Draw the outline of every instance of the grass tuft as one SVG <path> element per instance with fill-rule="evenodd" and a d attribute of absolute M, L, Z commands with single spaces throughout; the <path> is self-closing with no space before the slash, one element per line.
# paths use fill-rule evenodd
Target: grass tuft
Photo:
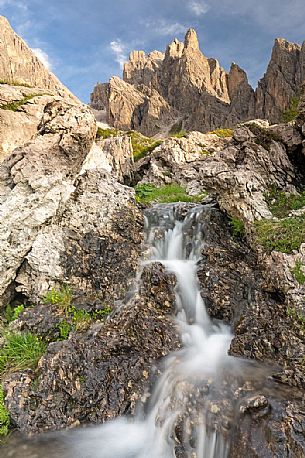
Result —
<path fill-rule="evenodd" d="M 96 135 L 97 140 L 98 139 L 106 139 L 111 137 L 115 137 L 119 135 L 120 135 L 120 131 L 117 131 L 119 130 L 112 128 L 114 129 L 108 128 L 110 129 L 103 129 L 99 127 L 98 127 Z"/>
<path fill-rule="evenodd" d="M 67 285 L 60 287 L 60 290 L 56 290 L 55 288 L 52 288 L 52 290 L 46 292 L 42 299 L 43 303 L 53 305 L 57 305 L 64 310 L 67 315 L 68 313 L 71 305 L 72 295 L 72 291 Z"/>
<path fill-rule="evenodd" d="M 19 370 L 32 368 L 35 369 L 39 360 L 46 350 L 47 344 L 39 337 L 29 332 L 27 333 L 19 333 L 11 332 L 4 335 L 4 343 L 0 350 L 0 374 L 3 375 L 9 372 L 14 372 Z"/>
<path fill-rule="evenodd" d="M 232 218 L 230 222 L 231 229 L 234 236 L 238 237 L 242 237 L 245 233 L 245 229 L 244 222 L 241 220 L 236 218 Z"/>

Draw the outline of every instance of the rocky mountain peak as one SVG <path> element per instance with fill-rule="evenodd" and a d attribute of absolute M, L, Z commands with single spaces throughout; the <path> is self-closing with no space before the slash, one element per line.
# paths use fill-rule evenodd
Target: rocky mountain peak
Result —
<path fill-rule="evenodd" d="M 33 87 L 37 87 L 53 91 L 62 96 L 71 98 L 75 100 L 77 99 L 43 64 L 35 55 L 25 42 L 16 34 L 5 17 L 0 16 L 0 80 L 4 82 L 25 85 Z"/>
<path fill-rule="evenodd" d="M 196 31 L 192 28 L 190 28 L 187 32 L 185 38 L 184 45 L 186 49 L 200 50 L 199 49 L 199 43 Z"/>

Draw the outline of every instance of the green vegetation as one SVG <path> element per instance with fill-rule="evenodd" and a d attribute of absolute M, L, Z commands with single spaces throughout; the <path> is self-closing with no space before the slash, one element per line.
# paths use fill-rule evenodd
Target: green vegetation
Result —
<path fill-rule="evenodd" d="M 305 242 L 305 215 L 290 217 L 280 220 L 269 220 L 263 219 L 254 223 L 256 235 L 256 241 L 266 249 L 269 250 L 276 250 L 285 253 L 290 253 L 294 250 L 298 250 L 301 244 Z"/>
<path fill-rule="evenodd" d="M 287 123 L 295 120 L 299 114 L 298 105 L 299 107 L 300 98 L 296 96 L 295 96 L 291 99 L 289 107 L 286 111 L 283 112 L 282 116 L 283 122 L 287 122 Z"/>
<path fill-rule="evenodd" d="M 59 340 L 67 340 L 70 333 L 72 331 L 72 327 L 70 323 L 69 323 L 65 320 L 63 320 L 60 324 L 59 322 L 58 328 L 60 337 Z"/>
<path fill-rule="evenodd" d="M 177 134 L 182 131 L 183 123 L 183 122 L 184 121 L 180 120 L 178 121 L 174 124 L 172 126 L 169 131 L 169 135 L 172 135 Z"/>
<path fill-rule="evenodd" d="M 300 260 L 297 260 L 293 269 L 291 269 L 291 272 L 294 276 L 297 282 L 302 285 L 305 283 L 305 275 L 302 269 L 303 264 L 302 263 Z"/>
<path fill-rule="evenodd" d="M 0 105 L 0 109 L 6 110 L 10 110 L 15 112 L 22 106 L 26 104 L 32 99 L 37 96 L 43 95 L 41 94 L 32 94 L 30 95 L 29 95 L 20 100 L 11 102 L 3 105 Z"/>
<path fill-rule="evenodd" d="M 46 350 L 47 344 L 39 337 L 29 332 L 27 333 L 8 332 L 3 335 L 4 339 L 4 343 L 0 350 L 0 372 L 1 376 L 7 373 L 29 368 L 35 368 L 39 360 Z"/>
<path fill-rule="evenodd" d="M 65 314 L 67 315 L 71 306 L 72 294 L 72 290 L 66 285 L 65 285 L 60 288 L 60 290 L 56 290 L 55 288 L 52 288 L 52 290 L 46 292 L 43 298 L 43 303 L 53 305 L 57 305 L 64 310 Z"/>
<path fill-rule="evenodd" d="M 96 138 L 99 139 L 99 138 L 106 139 L 112 137 L 118 136 L 121 133 L 118 130 L 113 128 L 114 129 L 108 128 L 110 129 L 103 129 L 99 127 L 98 127 L 96 135 Z"/>
<path fill-rule="evenodd" d="M 22 311 L 23 311 L 25 307 L 22 304 L 15 307 L 12 307 L 9 303 L 6 307 L 5 312 L 5 318 L 8 323 L 9 323 L 17 319 Z"/>
<path fill-rule="evenodd" d="M 177 184 L 171 184 L 158 187 L 152 184 L 138 184 L 135 188 L 137 201 L 144 204 L 148 204 L 152 202 L 162 203 L 183 202 L 201 202 L 205 195 L 206 194 L 195 195 L 197 196 L 191 196 L 187 194 L 185 188 Z"/>
<path fill-rule="evenodd" d="M 216 134 L 218 137 L 222 138 L 231 137 L 233 136 L 233 130 L 231 129 L 218 129 L 208 132 L 211 134 Z"/>
<path fill-rule="evenodd" d="M 179 138 L 183 138 L 187 136 L 187 131 L 185 130 L 180 130 L 180 131 L 170 135 L 172 136 L 170 137 Z"/>
<path fill-rule="evenodd" d="M 281 140 L 278 135 L 272 132 L 267 129 L 262 127 L 255 123 L 247 123 L 246 125 L 256 137 L 255 142 L 260 145 L 265 149 L 270 152 L 270 148 L 273 141 L 279 141 Z"/>
<path fill-rule="evenodd" d="M 27 83 L 19 81 L 0 80 L 0 84 L 3 84 L 13 86 L 20 86 L 30 88 L 34 87 L 32 86 Z"/>
<path fill-rule="evenodd" d="M 242 237 L 243 236 L 245 232 L 245 228 L 244 223 L 242 220 L 236 218 L 232 218 L 230 222 L 231 229 L 234 236 L 238 237 Z"/>
<path fill-rule="evenodd" d="M 273 187 L 265 196 L 266 201 L 271 212 L 275 217 L 282 218 L 288 216 L 292 210 L 297 210 L 305 206 L 305 193 L 304 191 L 297 195 L 293 194 L 286 193 L 277 189 L 277 188 Z"/>
<path fill-rule="evenodd" d="M 137 161 L 141 159 L 151 152 L 158 146 L 162 143 L 162 141 L 153 139 L 145 136 L 135 131 L 128 131 L 127 134 L 131 139 L 131 144 L 132 144 L 134 160 Z"/>
<path fill-rule="evenodd" d="M 0 388 L 0 436 L 5 436 L 7 435 L 9 431 L 10 421 L 10 417 L 9 413 L 6 408 L 4 402 L 4 397 L 5 399 L 4 393 L 2 388 Z"/>

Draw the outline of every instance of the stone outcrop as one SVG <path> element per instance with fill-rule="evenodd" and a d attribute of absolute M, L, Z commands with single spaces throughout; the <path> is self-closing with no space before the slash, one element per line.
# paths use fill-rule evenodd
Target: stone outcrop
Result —
<path fill-rule="evenodd" d="M 100 322 L 94 323 L 85 333 L 76 333 L 68 340 L 50 344 L 46 353 L 39 363 L 38 383 L 33 382 L 36 376 L 33 372 L 16 373 L 6 381 L 7 403 L 13 420 L 19 429 L 28 432 L 36 432 L 49 429 L 53 430 L 86 422 L 96 423 L 105 421 L 127 413 L 134 413 L 136 404 L 141 400 L 145 400 L 145 388 L 148 379 L 153 373 L 152 364 L 170 351 L 178 348 L 180 343 L 177 331 L 170 320 L 174 305 L 174 294 L 175 276 L 165 273 L 163 265 L 153 264 L 144 269 L 142 276 L 142 285 L 138 295 L 125 304 L 118 314 L 113 316 L 104 324 Z M 25 404 L 19 402 L 25 398 Z"/>
<path fill-rule="evenodd" d="M 45 67 L 41 61 L 36 57 L 31 49 L 27 45 L 13 30 L 5 17 L 0 16 L 0 81 L 11 84 L 26 85 L 33 87 L 37 87 L 54 92 L 59 95 L 77 100 L 75 96 L 49 71 Z"/>
<path fill-rule="evenodd" d="M 305 41 L 302 47 L 297 44 L 291 43 L 283 39 L 276 39 L 274 45 L 270 62 L 265 75 L 259 82 L 256 94 L 256 117 L 267 119 L 274 123 L 282 121 L 282 114 L 289 106 L 294 97 L 299 97 L 302 83 L 305 79 Z"/>
<path fill-rule="evenodd" d="M 255 118 L 264 118 L 273 123 L 282 121 L 283 114 L 289 107 L 292 101 L 299 96 L 301 83 L 305 78 L 305 48 L 278 38 L 275 42 L 271 59 L 266 73 L 259 83 L 256 93 L 248 82 L 247 75 L 237 64 L 233 63 L 228 74 L 222 67 L 217 60 L 205 57 L 200 50 L 196 32 L 191 28 L 186 35 L 184 43 L 174 40 L 167 48 L 165 54 L 155 51 L 147 55 L 142 51 L 133 51 L 124 67 L 123 80 L 116 78 L 107 84 L 97 84 L 91 96 L 92 107 L 99 109 L 106 108 L 108 123 L 119 128 L 136 129 L 147 135 L 161 134 L 174 128 L 206 132 L 216 128 L 236 126 L 240 122 Z M 123 104 L 123 114 L 120 112 Z"/>

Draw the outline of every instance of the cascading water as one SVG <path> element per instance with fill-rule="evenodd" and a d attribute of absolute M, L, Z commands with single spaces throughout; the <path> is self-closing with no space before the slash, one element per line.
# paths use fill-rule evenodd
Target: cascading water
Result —
<path fill-rule="evenodd" d="M 168 271 L 176 275 L 176 313 L 175 320 L 181 335 L 182 348 L 165 359 L 162 374 L 153 389 L 147 405 L 133 418 L 121 418 L 98 427 L 75 430 L 62 435 L 63 449 L 52 456 L 88 458 L 168 458 L 177 457 L 226 458 L 229 450 L 228 429 L 223 420 L 224 414 L 220 405 L 214 404 L 215 394 L 221 385 L 223 371 L 238 373 L 238 364 L 235 358 L 228 356 L 228 350 L 232 337 L 229 327 L 213 323 L 208 316 L 200 292 L 199 282 L 197 276 L 197 265 L 205 246 L 204 237 L 205 228 L 209 223 L 210 206 L 199 206 L 159 205 L 147 211 L 145 218 L 148 251 L 144 263 L 161 262 Z M 37 453 L 37 457 L 44 456 Z"/>

